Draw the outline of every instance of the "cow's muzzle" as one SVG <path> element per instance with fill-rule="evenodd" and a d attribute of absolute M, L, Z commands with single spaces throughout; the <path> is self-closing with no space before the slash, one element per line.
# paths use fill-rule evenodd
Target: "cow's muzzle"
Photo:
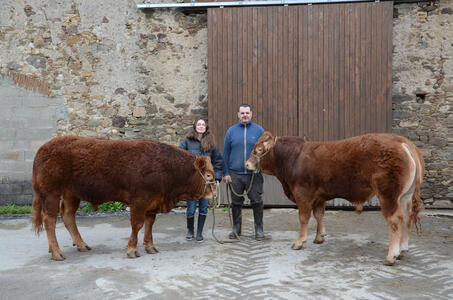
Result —
<path fill-rule="evenodd" d="M 202 194 L 204 198 L 208 187 L 210 188 L 212 195 L 213 198 L 217 198 L 217 186 L 215 181 L 208 181 L 202 173 L 200 170 L 199 172 L 205 183 L 204 184 L 203 192 Z M 206 198 L 212 198 L 207 196 Z"/>

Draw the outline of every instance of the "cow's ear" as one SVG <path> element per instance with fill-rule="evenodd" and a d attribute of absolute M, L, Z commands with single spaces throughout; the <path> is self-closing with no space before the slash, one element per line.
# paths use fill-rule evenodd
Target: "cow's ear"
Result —
<path fill-rule="evenodd" d="M 194 166 L 197 170 L 202 171 L 204 170 L 206 166 L 206 162 L 204 158 L 205 157 L 199 156 L 198 155 L 194 163 Z"/>
<path fill-rule="evenodd" d="M 273 147 L 274 143 L 274 139 L 271 133 L 269 132 L 264 133 L 266 134 L 265 138 L 263 142 L 263 146 L 266 152 L 267 151 L 272 147 Z"/>

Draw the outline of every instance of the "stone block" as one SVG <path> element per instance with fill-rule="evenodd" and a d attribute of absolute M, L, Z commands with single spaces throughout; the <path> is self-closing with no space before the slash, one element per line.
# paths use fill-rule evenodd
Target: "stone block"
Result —
<path fill-rule="evenodd" d="M 442 208 L 453 208 L 453 205 L 451 201 L 449 200 L 437 200 L 433 202 L 433 206 L 435 207 Z"/>
<path fill-rule="evenodd" d="M 25 159 L 25 155 L 23 150 L 18 150 L 14 151 L 8 151 L 0 152 L 0 160 L 9 160 L 20 161 L 24 161 Z"/>
<path fill-rule="evenodd" d="M 24 160 L 27 161 L 33 161 L 36 154 L 36 151 L 30 151 L 26 150 L 28 151 L 24 151 L 24 157 L 25 155 Z"/>
<path fill-rule="evenodd" d="M 16 135 L 17 131 L 15 128 L 2 128 L 0 132 L 0 140 L 4 141 L 5 140 L 12 140 L 16 139 Z"/>
<path fill-rule="evenodd" d="M 17 182 L 1 183 L 0 186 L 0 194 L 5 195 L 13 195 L 22 194 L 23 192 L 23 184 L 20 182 L 15 181 Z"/>
<path fill-rule="evenodd" d="M 23 105 L 25 108 L 30 107 L 45 107 L 49 106 L 48 99 L 47 97 L 37 96 L 33 97 L 28 97 L 23 100 Z"/>
<path fill-rule="evenodd" d="M 29 128 L 27 129 L 21 130 L 17 132 L 17 137 L 18 139 L 27 140 L 35 140 L 33 139 L 43 140 L 50 139 L 55 131 L 54 129 L 50 128 Z"/>
<path fill-rule="evenodd" d="M 14 204 L 19 205 L 31 205 L 32 203 L 33 196 L 31 195 L 4 195 L 0 194 L 0 205 Z"/>
<path fill-rule="evenodd" d="M 21 97 L 12 96 L 8 96 L 2 95 L 0 98 L 0 109 L 13 108 L 17 108 L 22 107 L 23 104 L 22 99 Z M 1 88 L 0 90 L 1 92 Z"/>

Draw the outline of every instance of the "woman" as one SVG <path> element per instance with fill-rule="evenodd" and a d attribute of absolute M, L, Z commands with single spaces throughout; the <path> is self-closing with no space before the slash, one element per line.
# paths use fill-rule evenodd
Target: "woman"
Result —
<path fill-rule="evenodd" d="M 196 155 L 210 156 L 215 172 L 215 177 L 216 181 L 220 181 L 222 177 L 223 165 L 223 161 L 220 153 L 218 149 L 215 145 L 213 135 L 209 132 L 209 128 L 206 122 L 202 119 L 198 119 L 194 122 L 193 127 L 187 135 L 185 140 L 181 143 L 179 147 L 189 151 Z M 208 205 L 208 200 L 204 198 L 198 199 L 199 205 L 196 241 L 200 242 L 203 241 L 202 233 L 207 213 Z M 194 237 L 194 217 L 197 204 L 197 200 L 186 200 L 187 204 L 186 217 L 187 215 L 187 227 L 188 231 L 186 237 L 187 240 L 192 240 Z"/>

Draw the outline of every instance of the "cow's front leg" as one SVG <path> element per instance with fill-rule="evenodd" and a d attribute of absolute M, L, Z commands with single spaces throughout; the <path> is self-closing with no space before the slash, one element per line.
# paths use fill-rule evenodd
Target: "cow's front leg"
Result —
<path fill-rule="evenodd" d="M 319 244 L 323 243 L 325 239 L 324 237 L 326 236 L 325 229 L 323 222 L 323 219 L 325 211 L 325 201 L 321 200 L 320 199 L 321 202 L 316 204 L 313 208 L 313 214 L 317 222 L 317 229 L 316 236 L 314 242 L 314 243 Z"/>
<path fill-rule="evenodd" d="M 129 237 L 127 255 L 129 258 L 133 258 L 140 257 L 140 253 L 138 252 L 137 243 L 137 237 L 138 233 L 143 226 L 144 225 L 145 213 L 135 205 L 132 205 L 130 210 L 131 222 L 131 230 L 132 228 L 130 239 Z"/>
<path fill-rule="evenodd" d="M 294 250 L 298 250 L 302 249 L 303 244 L 306 240 L 307 239 L 307 235 L 308 225 L 311 214 L 312 207 L 310 203 L 306 199 L 304 200 L 297 201 L 298 207 L 300 226 L 299 236 L 298 238 L 292 246 L 293 251 Z"/>
<path fill-rule="evenodd" d="M 145 220 L 145 226 L 144 243 L 146 252 L 150 254 L 154 254 L 158 253 L 158 251 L 155 247 L 153 241 L 152 232 L 152 228 L 155 221 L 156 215 L 157 214 L 148 212 L 146 215 Z"/>

